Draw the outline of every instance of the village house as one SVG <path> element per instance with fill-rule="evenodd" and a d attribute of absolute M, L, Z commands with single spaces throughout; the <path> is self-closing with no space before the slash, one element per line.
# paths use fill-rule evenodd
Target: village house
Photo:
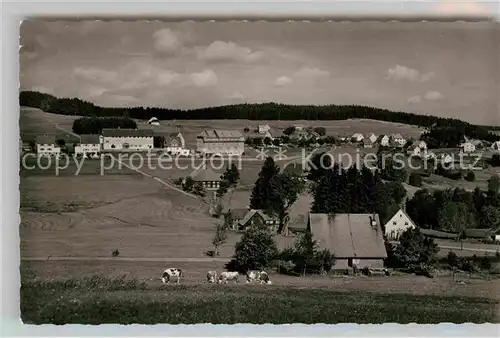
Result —
<path fill-rule="evenodd" d="M 500 141 L 497 141 L 493 142 L 490 148 L 494 151 L 500 151 Z"/>
<path fill-rule="evenodd" d="M 153 139 L 154 135 L 152 130 L 123 129 L 108 129 L 106 128 L 102 130 L 103 142 L 103 150 L 148 150 L 153 148 Z"/>
<path fill-rule="evenodd" d="M 267 225 L 272 232 L 276 231 L 279 224 L 279 218 L 266 214 L 264 210 L 249 209 L 242 218 L 238 219 L 237 224 L 237 230 L 245 230 L 250 226 L 256 224 L 256 222 L 261 222 L 261 224 Z"/>
<path fill-rule="evenodd" d="M 467 153 L 471 153 L 475 152 L 476 148 L 476 146 L 470 141 L 468 141 L 461 144 L 460 147 L 462 151 L 462 152 Z"/>
<path fill-rule="evenodd" d="M 373 148 L 373 143 L 369 138 L 365 138 L 364 140 L 363 138 L 363 147 L 366 148 Z"/>
<path fill-rule="evenodd" d="M 36 137 L 36 150 L 37 154 L 42 155 L 47 155 L 51 156 L 54 155 L 58 155 L 61 153 L 61 149 L 58 145 L 57 147 L 55 140 L 55 136 L 51 135 L 40 135 Z"/>
<path fill-rule="evenodd" d="M 377 140 L 380 146 L 387 147 L 388 147 L 390 143 L 390 139 L 389 136 L 385 135 L 380 135 Z"/>
<path fill-rule="evenodd" d="M 378 139 L 376 135 L 373 133 L 368 134 L 365 138 L 365 139 L 369 139 L 370 140 L 372 144 L 376 143 L 377 139 Z"/>
<path fill-rule="evenodd" d="M 351 267 L 364 268 L 364 267 L 375 268 L 383 268 L 384 264 L 384 259 L 388 258 L 378 214 L 336 214 L 334 215 L 309 213 L 308 228 L 320 249 L 326 249 L 331 251 L 335 256 L 336 261 L 334 269 L 347 269 Z"/>
<path fill-rule="evenodd" d="M 454 162 L 454 161 L 453 157 L 450 154 L 442 153 L 438 155 L 438 160 L 443 164 L 448 164 Z"/>
<path fill-rule="evenodd" d="M 387 239 L 392 240 L 399 240 L 402 233 L 411 228 L 413 229 L 417 227 L 416 226 L 409 216 L 408 216 L 404 210 L 400 209 L 386 222 L 384 228 L 384 232 Z"/>
<path fill-rule="evenodd" d="M 363 134 L 359 133 L 356 133 L 351 136 L 351 141 L 354 142 L 359 142 L 363 141 L 364 137 Z"/>
<path fill-rule="evenodd" d="M 292 126 L 295 128 L 295 131 L 300 131 L 304 130 L 304 125 L 300 124 L 296 124 Z"/>
<path fill-rule="evenodd" d="M 166 152 L 172 154 L 178 154 L 187 156 L 191 152 L 185 146 L 185 140 L 182 134 L 179 132 L 172 133 L 168 132 L 154 132 L 154 138 L 156 139 L 155 143 L 155 147 L 161 147 Z"/>
<path fill-rule="evenodd" d="M 407 141 L 400 133 L 396 133 L 391 135 L 390 140 L 394 143 L 396 147 L 404 147 L 407 142 Z"/>
<path fill-rule="evenodd" d="M 262 133 L 256 132 L 249 132 L 245 133 L 245 139 L 247 139 L 252 138 L 250 139 L 257 138 L 265 139 L 267 138 L 273 141 L 273 140 L 282 136 L 282 134 L 273 128 L 270 128 L 270 129 Z"/>
<path fill-rule="evenodd" d="M 427 151 L 427 144 L 423 141 L 414 141 L 407 149 L 407 153 L 410 155 L 421 155 L 426 153 Z"/>
<path fill-rule="evenodd" d="M 89 156 L 94 157 L 99 156 L 99 154 L 102 150 L 103 136 L 96 134 L 90 134 L 86 135 L 80 135 L 80 141 L 78 145 L 74 149 L 76 157 L 80 155 L 87 157 Z"/>
<path fill-rule="evenodd" d="M 147 123 L 150 125 L 159 126 L 160 124 L 159 120 L 155 117 L 153 117 L 149 119 Z"/>
<path fill-rule="evenodd" d="M 265 125 L 259 125 L 258 128 L 258 133 L 260 134 L 264 134 L 270 130 L 272 128 L 267 124 L 263 124 Z"/>
<path fill-rule="evenodd" d="M 205 130 L 197 136 L 197 152 L 204 154 L 211 154 L 230 155 L 241 156 L 244 152 L 244 145 L 245 137 L 238 131 L 213 129 L 215 130 Z"/>
<path fill-rule="evenodd" d="M 195 182 L 201 182 L 205 190 L 210 191 L 215 191 L 219 189 L 221 181 L 222 181 L 221 176 L 223 174 L 214 171 L 211 167 L 206 165 L 206 163 L 203 163 L 189 175 Z"/>

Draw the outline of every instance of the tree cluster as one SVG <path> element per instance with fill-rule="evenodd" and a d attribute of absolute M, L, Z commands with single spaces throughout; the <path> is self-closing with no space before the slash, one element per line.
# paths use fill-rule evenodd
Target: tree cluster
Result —
<path fill-rule="evenodd" d="M 73 123 L 72 129 L 74 133 L 79 134 L 101 134 L 103 128 L 111 128 L 116 129 L 120 128 L 125 129 L 137 129 L 137 125 L 135 121 L 129 118 L 121 117 L 85 117 L 76 119 Z"/>
<path fill-rule="evenodd" d="M 417 191 L 413 197 L 406 204 L 406 212 L 419 227 L 452 232 L 459 233 L 466 229 L 473 228 L 494 228 L 500 226 L 500 198 L 498 188 L 499 183 L 497 178 L 491 178 L 488 191 L 484 192 L 477 187 L 472 193 L 461 188 L 442 190 L 431 192 L 425 189 Z"/>
<path fill-rule="evenodd" d="M 225 172 L 221 175 L 221 180 L 219 188 L 217 191 L 217 196 L 220 197 L 224 196 L 227 192 L 230 187 L 232 187 L 236 186 L 240 178 L 240 174 L 235 164 L 232 164 L 231 166 L 227 168 Z"/>
<path fill-rule="evenodd" d="M 431 128 L 428 134 L 424 135 L 424 139 L 428 140 L 431 147 L 438 146 L 457 146 L 459 139 L 463 135 L 492 142 L 500 139 L 500 136 L 490 133 L 488 127 L 472 125 L 456 119 L 402 112 L 396 112 L 378 108 L 353 105 L 326 105 L 322 106 L 308 105 L 290 105 L 273 103 L 253 104 L 242 104 L 186 110 L 154 107 L 132 107 L 116 108 L 100 107 L 88 102 L 73 98 L 57 98 L 53 96 L 33 91 L 22 91 L 20 95 L 20 105 L 39 108 L 47 112 L 68 115 L 93 116 L 116 116 L 129 117 L 137 119 L 148 119 L 155 116 L 161 120 L 180 119 L 238 119 L 261 120 L 343 120 L 355 118 L 369 119 L 401 123 Z"/>

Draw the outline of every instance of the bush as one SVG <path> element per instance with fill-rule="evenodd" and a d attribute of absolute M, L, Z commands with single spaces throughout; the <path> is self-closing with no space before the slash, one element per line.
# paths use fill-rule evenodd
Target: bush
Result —
<path fill-rule="evenodd" d="M 119 251 L 120 250 L 116 249 L 112 252 L 112 257 L 117 257 L 119 255 Z"/>
<path fill-rule="evenodd" d="M 459 258 L 458 263 L 458 268 L 463 271 L 470 272 L 476 272 L 478 269 L 476 264 L 474 260 L 474 257 L 473 259 L 463 258 Z"/>
<path fill-rule="evenodd" d="M 458 267 L 459 260 L 457 255 L 452 251 L 450 250 L 447 256 L 447 263 L 452 267 Z"/>
<path fill-rule="evenodd" d="M 412 172 L 409 178 L 409 184 L 416 187 L 420 187 L 422 185 L 422 181 L 420 173 Z"/>
<path fill-rule="evenodd" d="M 474 172 L 470 171 L 468 171 L 465 177 L 465 181 L 466 180 L 470 182 L 475 181 L 475 176 Z"/>
<path fill-rule="evenodd" d="M 480 265 L 481 269 L 488 270 L 490 270 L 492 267 L 492 262 L 490 258 L 486 253 L 481 260 L 480 263 Z"/>

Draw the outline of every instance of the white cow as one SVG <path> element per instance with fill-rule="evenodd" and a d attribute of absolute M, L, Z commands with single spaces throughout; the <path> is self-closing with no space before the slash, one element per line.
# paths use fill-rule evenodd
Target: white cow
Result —
<path fill-rule="evenodd" d="M 223 271 L 225 272 L 221 272 L 218 279 L 218 284 L 227 284 L 227 282 L 232 280 L 236 282 L 234 283 L 239 283 L 239 273 L 237 272 L 231 272 Z"/>
<path fill-rule="evenodd" d="M 162 277 L 162 282 L 168 284 L 170 280 L 170 278 L 175 277 L 177 277 L 177 284 L 181 283 L 180 282 L 180 278 L 182 277 L 182 270 L 177 268 L 169 268 L 165 270 L 164 271 Z"/>
<path fill-rule="evenodd" d="M 207 282 L 210 283 L 216 283 L 217 279 L 217 272 L 215 271 L 208 271 L 207 276 Z"/>
<path fill-rule="evenodd" d="M 248 283 L 252 283 L 259 280 L 260 284 L 272 284 L 271 280 L 269 279 L 269 275 L 264 271 L 252 270 L 247 272 L 246 277 L 247 277 L 246 282 Z"/>

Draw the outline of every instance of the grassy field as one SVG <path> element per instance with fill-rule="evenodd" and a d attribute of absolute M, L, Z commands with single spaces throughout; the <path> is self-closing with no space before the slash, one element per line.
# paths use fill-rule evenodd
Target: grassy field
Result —
<path fill-rule="evenodd" d="M 360 292 L 336 292 L 331 290 L 258 285 L 240 286 L 202 285 L 178 285 L 150 287 L 137 281 L 96 279 L 49 282 L 25 281 L 21 288 L 21 317 L 25 323 L 42 324 L 46 323 L 57 324 L 100 324 L 109 323 L 130 324 L 134 323 L 147 324 L 165 323 L 178 324 L 210 323 L 217 324 L 254 323 L 254 324 L 319 323 L 331 324 L 348 322 L 359 323 L 435 323 L 446 322 L 459 323 L 470 322 L 475 323 L 498 322 L 498 302 L 481 298 L 376 294 Z"/>

